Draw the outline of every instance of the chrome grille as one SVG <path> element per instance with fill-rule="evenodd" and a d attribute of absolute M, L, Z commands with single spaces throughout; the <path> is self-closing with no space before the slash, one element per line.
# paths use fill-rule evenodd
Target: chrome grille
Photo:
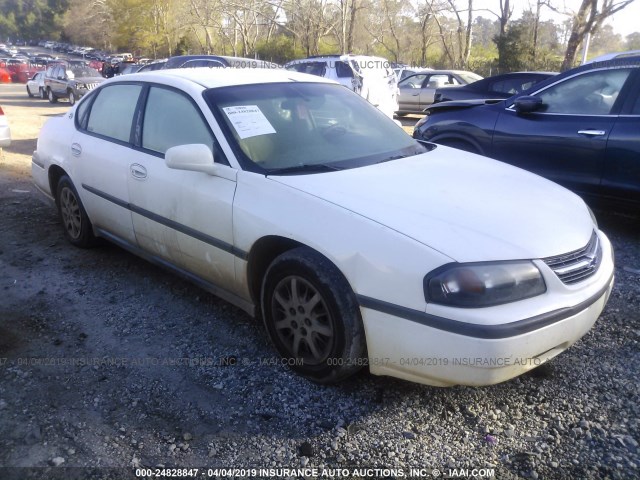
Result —
<path fill-rule="evenodd" d="M 595 273 L 599 266 L 602 255 L 602 249 L 597 235 L 594 231 L 588 244 L 581 249 L 565 254 L 546 258 L 542 260 L 553 270 L 563 283 L 568 284 L 574 284 L 586 279 Z"/>

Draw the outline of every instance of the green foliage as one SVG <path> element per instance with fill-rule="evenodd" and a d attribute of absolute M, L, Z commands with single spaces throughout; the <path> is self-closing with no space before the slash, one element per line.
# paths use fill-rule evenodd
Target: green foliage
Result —
<path fill-rule="evenodd" d="M 640 32 L 635 32 L 626 36 L 625 46 L 625 50 L 640 50 Z"/>
<path fill-rule="evenodd" d="M 174 54 L 177 55 L 186 55 L 190 52 L 191 48 L 190 47 L 190 43 L 187 38 L 183 36 L 184 37 L 181 37 L 176 46 L 176 48 Z"/>
<path fill-rule="evenodd" d="M 280 64 L 283 64 L 291 60 L 304 56 L 304 52 L 300 46 L 296 47 L 292 37 L 281 34 L 276 36 L 272 37 L 270 41 L 262 40 L 256 44 L 256 51 L 258 58 Z"/>
<path fill-rule="evenodd" d="M 530 54 L 529 40 L 527 28 L 522 25 L 515 25 L 511 27 L 501 39 L 499 36 L 493 37 L 496 44 L 499 56 L 499 65 L 500 73 L 505 72 L 523 70 Z"/>
<path fill-rule="evenodd" d="M 597 32 L 593 36 L 590 44 L 589 53 L 593 56 L 624 50 L 624 44 L 621 35 L 615 33 L 611 25 L 610 24 L 606 24 Z"/>
<path fill-rule="evenodd" d="M 66 0 L 33 0 L 29 1 L 17 0 L 8 0 L 0 3 L 0 39 L 6 40 L 8 38 L 14 40 L 19 38 L 28 40 L 44 38 L 53 39 L 59 39 L 62 28 L 62 18 L 70 3 Z"/>

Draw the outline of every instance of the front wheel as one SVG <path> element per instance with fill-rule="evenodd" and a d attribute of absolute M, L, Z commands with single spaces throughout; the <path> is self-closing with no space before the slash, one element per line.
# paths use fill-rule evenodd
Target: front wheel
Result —
<path fill-rule="evenodd" d="M 348 377 L 366 365 L 366 353 L 364 329 L 357 300 L 344 276 L 327 258 L 305 246 L 284 253 L 275 259 L 267 271 L 262 288 L 262 311 L 266 329 L 274 346 L 292 369 L 309 379 L 319 383 L 333 383 Z"/>
<path fill-rule="evenodd" d="M 56 202 L 65 237 L 69 242 L 78 247 L 86 248 L 94 245 L 96 240 L 93 231 L 91 223 L 81 202 L 77 192 L 70 178 L 65 175 L 60 178 L 56 192 Z"/>
<path fill-rule="evenodd" d="M 48 99 L 51 104 L 57 103 L 57 97 L 56 97 L 51 89 L 48 89 Z"/>

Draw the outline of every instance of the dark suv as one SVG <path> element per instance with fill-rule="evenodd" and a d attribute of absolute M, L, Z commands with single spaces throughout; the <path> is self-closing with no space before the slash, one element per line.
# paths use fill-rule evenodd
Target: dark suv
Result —
<path fill-rule="evenodd" d="M 51 103 L 56 103 L 59 98 L 67 98 L 70 104 L 74 105 L 77 100 L 88 92 L 96 87 L 105 80 L 98 71 L 85 65 L 79 64 L 70 65 L 64 64 L 58 64 L 49 68 L 45 74 L 44 87 L 48 98 Z"/>
<path fill-rule="evenodd" d="M 640 55 L 607 61 L 591 63 L 568 71 L 539 83 L 527 91 L 502 101 L 480 100 L 454 101 L 435 104 L 427 109 L 428 115 L 415 125 L 413 137 L 454 147 L 488 156 L 534 172 L 557 182 L 584 196 L 613 201 L 618 205 L 631 206 L 634 210 L 640 207 Z"/>

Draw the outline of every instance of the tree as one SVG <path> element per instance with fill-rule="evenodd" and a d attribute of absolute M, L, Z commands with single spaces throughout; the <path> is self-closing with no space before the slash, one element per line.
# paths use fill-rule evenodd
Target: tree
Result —
<path fill-rule="evenodd" d="M 442 18 L 436 14 L 434 18 L 439 30 L 445 55 L 448 59 L 453 68 L 466 68 L 468 64 L 471 49 L 472 37 L 473 0 L 467 0 L 467 8 L 459 10 L 456 6 L 454 0 L 446 0 L 449 8 L 448 11 L 455 16 L 455 20 L 448 20 L 446 17 Z M 467 22 L 464 21 L 461 14 L 466 11 L 467 15 Z"/>
<path fill-rule="evenodd" d="M 207 54 L 212 54 L 214 45 L 213 36 L 213 30 L 221 23 L 221 5 L 218 1 L 202 0 L 189 0 L 190 13 L 191 17 L 191 24 L 194 32 L 201 46 L 201 50 Z M 201 33 L 204 37 L 204 43 L 201 39 Z"/>
<path fill-rule="evenodd" d="M 286 28 L 290 31 L 301 44 L 306 56 L 317 55 L 320 53 L 320 45 L 323 38 L 335 31 L 334 27 L 335 23 L 333 19 L 332 10 L 333 5 L 327 0 L 288 0 L 285 8 L 287 20 Z"/>
<path fill-rule="evenodd" d="M 626 36 L 625 43 L 625 49 L 628 50 L 640 50 L 640 32 L 634 32 Z"/>
<path fill-rule="evenodd" d="M 614 33 L 612 25 L 606 24 L 597 31 L 593 36 L 590 43 L 590 51 L 596 53 L 601 54 L 619 51 L 623 50 L 623 44 L 622 35 Z"/>
<path fill-rule="evenodd" d="M 562 65 L 562 70 L 567 70 L 575 65 L 577 53 L 588 33 L 592 35 L 598 31 L 605 19 L 624 8 L 635 0 L 582 0 L 581 4 L 577 12 L 573 16 L 572 27 Z"/>
<path fill-rule="evenodd" d="M 32 0 L 28 1 L 16 0 L 0 1 L 0 38 L 5 39 L 9 38 L 36 39 L 42 38 L 59 39 L 62 31 L 64 13 L 69 9 L 69 2 L 65 0 Z"/>
<path fill-rule="evenodd" d="M 74 43 L 84 45 L 110 50 L 112 46 L 111 39 L 115 23 L 111 14 L 111 10 L 106 0 L 71 0 L 68 10 L 64 16 L 64 32 L 66 37 Z M 81 17 L 84 21 L 77 21 Z"/>
<path fill-rule="evenodd" d="M 510 4 L 510 0 L 500 0 L 500 14 L 497 15 L 499 24 L 499 32 L 498 37 L 494 40 L 498 50 L 498 67 L 501 72 L 508 71 L 507 61 L 503 59 L 509 56 L 508 46 L 512 40 L 506 38 L 508 29 L 509 22 L 513 13 L 513 8 Z"/>

